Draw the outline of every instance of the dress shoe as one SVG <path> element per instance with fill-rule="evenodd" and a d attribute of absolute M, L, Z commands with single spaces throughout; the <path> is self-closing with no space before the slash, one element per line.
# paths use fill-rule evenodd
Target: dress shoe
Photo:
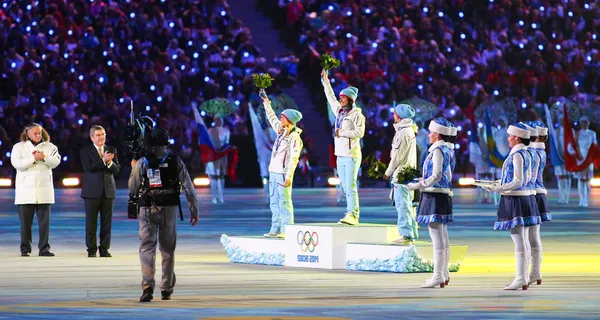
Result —
<path fill-rule="evenodd" d="M 29 257 L 30 255 L 30 253 L 28 252 L 22 252 L 21 255 L 23 257 Z"/>
<path fill-rule="evenodd" d="M 112 255 L 107 251 L 100 251 L 100 257 L 112 257 Z"/>
<path fill-rule="evenodd" d="M 161 296 L 162 296 L 161 300 L 171 300 L 171 296 L 173 292 L 173 290 L 168 291 L 164 290 L 161 291 Z"/>
<path fill-rule="evenodd" d="M 88 252 L 88 258 L 96 257 L 96 252 Z"/>
<path fill-rule="evenodd" d="M 50 257 L 56 256 L 55 255 L 55 254 L 51 252 L 47 251 L 47 252 L 40 253 L 39 256 Z"/>
<path fill-rule="evenodd" d="M 142 302 L 151 302 L 153 298 L 153 288 L 147 288 L 143 290 L 143 293 L 139 301 Z"/>

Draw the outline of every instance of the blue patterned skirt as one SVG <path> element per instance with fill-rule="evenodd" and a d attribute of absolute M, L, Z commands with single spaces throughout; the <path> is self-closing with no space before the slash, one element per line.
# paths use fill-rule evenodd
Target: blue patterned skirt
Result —
<path fill-rule="evenodd" d="M 497 214 L 497 220 L 494 225 L 494 230 L 509 230 L 519 225 L 526 226 L 536 225 L 541 223 L 541 219 L 538 213 L 539 212 L 537 204 L 534 196 L 508 196 L 502 195 L 501 197 Z"/>
<path fill-rule="evenodd" d="M 544 194 L 536 194 L 535 198 L 538 206 L 541 219 L 542 222 L 550 221 L 552 220 L 552 216 L 549 210 L 549 207 L 546 195 Z"/>
<path fill-rule="evenodd" d="M 452 203 L 452 199 L 448 194 L 423 192 L 420 199 L 416 221 L 420 224 L 428 224 L 434 222 L 446 224 L 453 222 Z"/>

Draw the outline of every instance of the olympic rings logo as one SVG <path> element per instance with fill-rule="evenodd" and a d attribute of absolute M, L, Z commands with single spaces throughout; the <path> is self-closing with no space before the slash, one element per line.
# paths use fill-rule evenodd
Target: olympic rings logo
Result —
<path fill-rule="evenodd" d="M 297 235 L 297 241 L 300 246 L 301 250 L 304 252 L 314 252 L 315 249 L 319 242 L 318 234 L 315 232 L 310 233 L 309 231 L 303 232 L 304 231 L 299 231 Z"/>

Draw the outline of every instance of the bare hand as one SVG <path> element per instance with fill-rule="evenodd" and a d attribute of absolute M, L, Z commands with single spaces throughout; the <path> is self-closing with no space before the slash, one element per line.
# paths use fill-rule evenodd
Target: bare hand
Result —
<path fill-rule="evenodd" d="M 340 137 L 340 130 L 338 127 L 335 131 L 334 135 L 336 136 L 334 137 Z"/>
<path fill-rule="evenodd" d="M 134 168 L 136 167 L 137 161 L 138 160 L 132 159 L 131 162 L 131 167 Z"/>
<path fill-rule="evenodd" d="M 286 188 L 291 186 L 292 184 L 292 180 L 290 179 L 285 179 L 283 184 L 284 188 L 285 186 Z"/>
<path fill-rule="evenodd" d="M 106 152 L 105 152 L 103 157 L 103 161 L 106 163 L 107 163 L 111 162 L 114 157 L 114 154 Z"/>
<path fill-rule="evenodd" d="M 41 151 L 34 151 L 33 154 L 34 158 L 36 161 L 40 161 L 44 159 L 45 158 L 45 154 Z"/>
<path fill-rule="evenodd" d="M 194 226 L 198 223 L 198 219 L 200 218 L 196 217 L 190 217 L 190 223 L 193 227 Z"/>
<path fill-rule="evenodd" d="M 329 81 L 328 75 L 328 71 L 326 70 L 322 70 L 321 76 L 324 81 Z"/>
<path fill-rule="evenodd" d="M 384 180 L 388 180 L 391 178 L 387 175 L 384 175 L 383 179 L 384 177 Z"/>

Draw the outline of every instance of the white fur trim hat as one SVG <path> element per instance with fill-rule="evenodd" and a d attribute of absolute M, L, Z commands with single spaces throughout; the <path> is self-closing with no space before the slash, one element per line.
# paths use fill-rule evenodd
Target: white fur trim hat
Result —
<path fill-rule="evenodd" d="M 530 133 L 527 129 L 524 124 L 520 123 L 514 125 L 510 125 L 506 132 L 510 134 L 511 135 L 516 136 L 525 139 L 530 139 Z"/>
<path fill-rule="evenodd" d="M 439 117 L 430 122 L 429 127 L 428 126 L 429 131 L 438 133 L 444 135 L 448 136 L 452 136 L 453 132 L 452 125 L 447 119 Z"/>

